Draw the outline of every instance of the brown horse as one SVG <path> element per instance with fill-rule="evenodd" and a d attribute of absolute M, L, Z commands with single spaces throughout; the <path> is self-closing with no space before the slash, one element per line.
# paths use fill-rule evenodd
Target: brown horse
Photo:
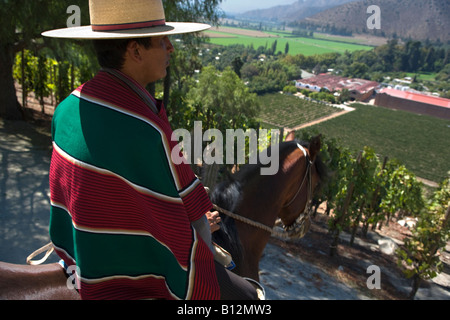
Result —
<path fill-rule="evenodd" d="M 264 176 L 259 174 L 257 170 L 261 165 L 248 165 L 244 167 L 226 181 L 218 185 L 212 193 L 211 198 L 219 207 L 252 221 L 241 221 L 238 217 L 221 215 L 223 221 L 221 230 L 213 234 L 213 240 L 232 254 L 236 267 L 233 271 L 239 275 L 259 281 L 259 262 L 265 247 L 271 235 L 270 231 L 279 217 L 290 236 L 299 238 L 304 235 L 304 226 L 297 227 L 295 222 L 309 223 L 309 211 L 314 192 L 325 172 L 325 167 L 318 157 L 321 145 L 320 136 L 312 139 L 308 145 L 302 146 L 292 139 L 279 145 L 279 159 L 280 167 L 277 174 Z M 299 236 L 296 231 L 303 232 Z"/>
<path fill-rule="evenodd" d="M 313 138 L 306 150 L 294 141 L 280 143 L 280 167 L 278 173 L 272 176 L 261 176 L 256 171 L 261 165 L 254 165 L 244 166 L 227 185 L 223 184 L 214 191 L 212 199 L 216 198 L 222 208 L 235 211 L 235 213 L 271 228 L 278 216 L 291 233 L 296 230 L 293 226 L 298 218 L 307 208 L 309 202 L 312 198 L 312 192 L 320 181 L 320 162 L 316 157 L 320 149 L 320 137 Z M 0 299 L 67 300 L 81 299 L 76 290 L 67 285 L 70 280 L 63 269 L 58 263 L 34 266 L 19 265 L 0 262 Z M 236 220 L 224 218 L 223 228 L 214 234 L 214 238 L 219 242 L 224 239 L 224 235 L 235 237 L 224 246 L 232 253 L 237 264 L 236 273 L 258 280 L 259 261 L 270 236 L 270 232 Z M 221 199 L 217 198 L 217 194 L 222 193 Z M 225 205 L 231 199 L 232 205 Z M 238 244 L 233 249 L 233 243 Z"/>

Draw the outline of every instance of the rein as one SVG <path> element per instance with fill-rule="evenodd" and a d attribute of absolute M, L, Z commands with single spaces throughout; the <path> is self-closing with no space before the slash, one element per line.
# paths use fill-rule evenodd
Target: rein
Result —
<path fill-rule="evenodd" d="M 236 214 L 222 208 L 214 204 L 213 205 L 214 209 L 234 219 L 247 224 L 265 231 L 270 233 L 271 235 L 272 236 L 287 239 L 291 237 L 284 231 L 278 231 L 279 228 L 275 226 L 275 227 L 271 228 L 266 225 Z"/>
<path fill-rule="evenodd" d="M 281 239 L 299 238 L 303 237 L 305 233 L 305 225 L 306 227 L 306 232 L 310 225 L 310 221 L 312 190 L 312 175 L 311 171 L 313 163 L 310 159 L 305 149 L 301 145 L 297 143 L 298 148 L 303 152 L 307 162 L 306 171 L 304 177 L 300 186 L 292 200 L 286 205 L 281 208 L 287 208 L 295 201 L 304 185 L 307 179 L 308 181 L 309 187 L 306 206 L 294 223 L 289 227 L 283 227 L 283 229 L 277 226 L 282 223 L 278 218 L 273 228 L 261 223 L 231 212 L 213 204 L 214 209 L 234 219 L 260 229 L 270 233 L 274 237 L 283 238 Z"/>

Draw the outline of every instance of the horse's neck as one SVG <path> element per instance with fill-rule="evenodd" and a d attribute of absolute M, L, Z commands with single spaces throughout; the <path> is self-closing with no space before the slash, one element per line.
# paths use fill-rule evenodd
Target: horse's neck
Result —
<path fill-rule="evenodd" d="M 278 172 L 274 175 L 266 175 L 268 176 L 259 175 L 255 176 L 244 185 L 244 196 L 241 202 L 241 210 L 240 214 L 248 218 L 270 226 L 274 225 L 279 213 L 288 197 L 298 181 L 291 178 L 298 176 L 297 171 L 301 169 L 298 165 L 298 157 L 291 152 L 284 152 L 280 153 L 280 166 Z"/>
<path fill-rule="evenodd" d="M 277 173 L 277 175 L 271 176 L 262 176 L 254 179 L 253 181 L 249 182 L 244 190 L 239 214 L 257 222 L 262 223 L 270 227 L 273 226 L 278 217 L 278 214 L 282 207 L 283 203 L 282 201 L 285 190 L 285 183 L 282 183 L 288 178 L 282 173 Z"/>

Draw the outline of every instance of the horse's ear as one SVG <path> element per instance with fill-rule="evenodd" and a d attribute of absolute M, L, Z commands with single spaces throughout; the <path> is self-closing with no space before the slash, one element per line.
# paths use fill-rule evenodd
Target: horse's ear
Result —
<path fill-rule="evenodd" d="M 287 135 L 285 139 L 286 143 L 288 141 L 294 141 L 295 139 L 295 131 L 290 131 Z"/>
<path fill-rule="evenodd" d="M 310 141 L 309 149 L 311 160 L 314 161 L 317 155 L 320 151 L 321 147 L 321 135 L 320 135 L 313 137 Z"/>

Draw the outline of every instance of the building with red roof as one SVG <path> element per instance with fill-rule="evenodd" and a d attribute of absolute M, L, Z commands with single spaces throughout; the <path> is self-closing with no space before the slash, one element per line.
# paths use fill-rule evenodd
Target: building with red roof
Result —
<path fill-rule="evenodd" d="M 414 113 L 428 115 L 445 119 L 450 119 L 450 99 L 443 98 L 414 92 L 404 91 L 388 88 L 384 88 L 378 92 L 375 99 L 375 105 L 384 107 L 412 112 Z"/>
<path fill-rule="evenodd" d="M 360 101 L 364 101 L 370 98 L 374 92 L 375 89 L 379 87 L 379 83 L 363 79 L 341 77 L 339 76 L 328 74 L 322 74 L 306 79 L 297 80 L 295 84 L 298 89 L 306 89 L 319 92 L 321 89 L 325 89 L 331 92 L 336 92 L 345 89 L 349 91 L 352 100 Z"/>

